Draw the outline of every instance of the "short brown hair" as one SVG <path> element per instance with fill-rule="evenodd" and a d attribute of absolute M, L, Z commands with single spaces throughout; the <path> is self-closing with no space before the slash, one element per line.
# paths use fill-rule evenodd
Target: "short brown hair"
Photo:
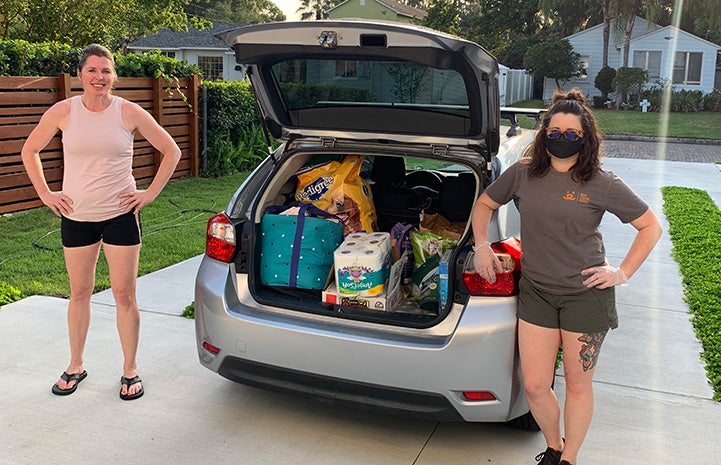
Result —
<path fill-rule="evenodd" d="M 104 46 L 97 44 L 90 44 L 85 47 L 81 52 L 79 56 L 78 68 L 77 71 L 80 72 L 85 64 L 87 60 L 90 56 L 94 56 L 103 57 L 109 59 L 112 64 L 113 70 L 115 72 L 115 63 L 114 58 L 112 52 Z"/>

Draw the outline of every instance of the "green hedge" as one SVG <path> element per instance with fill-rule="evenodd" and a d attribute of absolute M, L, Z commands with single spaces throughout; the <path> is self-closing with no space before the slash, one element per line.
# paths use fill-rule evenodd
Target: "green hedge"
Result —
<path fill-rule="evenodd" d="M 682 187 L 666 186 L 661 189 L 664 200 L 664 211 L 669 223 L 669 231 L 673 244 L 673 256 L 679 264 L 685 295 L 692 316 L 691 320 L 697 336 L 703 347 L 701 358 L 705 362 L 708 378 L 715 392 L 714 399 L 721 402 L 721 212 L 706 191 Z"/>
<path fill-rule="evenodd" d="M 63 72 L 74 73 L 77 67 L 79 50 L 68 45 L 55 42 L 32 44 L 23 40 L 0 40 L 0 75 L 15 76 L 53 76 Z"/>
<path fill-rule="evenodd" d="M 260 121 L 260 117 L 249 82 L 231 81 L 202 81 L 207 90 L 206 122 L 207 126 L 207 147 L 203 155 L 204 159 L 202 174 L 206 176 L 220 176 L 252 169 L 263 159 L 269 155 L 268 146 Z M 270 141 L 274 148 L 279 144 L 275 141 Z"/>
<path fill-rule="evenodd" d="M 54 76 L 60 73 L 76 74 L 79 55 L 82 49 L 55 42 L 33 43 L 17 40 L 0 40 L 0 75 L 13 76 Z M 114 54 L 118 76 L 126 77 L 163 76 L 170 78 L 175 77 L 186 77 L 192 74 L 202 75 L 200 68 L 182 61 L 164 56 L 158 50 L 141 54 Z"/>

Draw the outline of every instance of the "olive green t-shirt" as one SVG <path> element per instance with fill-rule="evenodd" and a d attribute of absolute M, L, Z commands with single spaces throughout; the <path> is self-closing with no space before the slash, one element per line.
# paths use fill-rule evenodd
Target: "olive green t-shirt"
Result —
<path fill-rule="evenodd" d="M 580 183 L 573 180 L 570 172 L 561 173 L 551 169 L 544 177 L 532 177 L 528 175 L 528 165 L 521 160 L 508 168 L 485 190 L 491 199 L 500 204 L 504 204 L 517 197 L 521 219 L 522 273 L 538 287 L 549 292 L 565 295 L 581 292 L 588 288 L 581 282 L 586 278 L 580 274 L 583 269 L 604 264 L 606 260 L 603 239 L 598 227 L 605 211 L 612 213 L 625 223 L 635 220 L 647 211 L 648 206 L 633 190 L 611 171 L 600 170 L 589 182 Z"/>

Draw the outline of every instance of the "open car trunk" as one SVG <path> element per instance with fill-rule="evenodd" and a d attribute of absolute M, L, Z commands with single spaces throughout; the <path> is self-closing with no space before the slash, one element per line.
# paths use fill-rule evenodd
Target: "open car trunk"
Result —
<path fill-rule="evenodd" d="M 252 224 L 254 243 L 248 244 L 249 289 L 255 300 L 272 307 L 406 326 L 426 327 L 442 320 L 453 302 L 464 304 L 469 296 L 460 279 L 470 247 L 465 245 L 471 235 L 470 216 L 473 203 L 487 182 L 486 173 L 478 168 L 479 156 L 471 151 L 459 151 L 456 157 L 451 156 L 427 158 L 408 155 L 409 150 L 383 148 L 375 151 L 365 149 L 360 173 L 363 183 L 369 187 L 376 215 L 375 231 L 387 233 L 392 244 L 399 245 L 391 233 L 403 229 L 417 231 L 411 234 L 423 252 L 408 250 L 405 260 L 409 260 L 404 274 L 402 264 L 392 267 L 403 251 L 394 248 L 389 260 L 384 290 L 380 295 L 364 293 L 340 294 L 337 283 L 341 266 L 336 258 L 326 277 L 321 289 L 300 289 L 261 282 L 262 267 L 266 266 L 262 254 L 267 254 L 273 247 L 262 242 L 270 240 L 261 231 L 261 223 L 269 207 L 297 205 L 298 172 L 316 166 L 344 160 L 348 152 L 316 147 L 313 151 L 303 147 L 283 158 L 256 199 Z M 345 242 L 356 236 L 350 233 Z"/>
<path fill-rule="evenodd" d="M 497 60 L 479 45 L 438 31 L 391 22 L 359 20 L 327 20 L 254 25 L 227 31 L 219 35 L 235 52 L 237 62 L 245 67 L 256 97 L 264 127 L 284 144 L 271 155 L 264 184 L 254 184 L 252 204 L 234 207 L 250 218 L 242 227 L 236 270 L 247 274 L 249 291 L 255 300 L 268 307 L 410 326 L 430 326 L 444 319 L 454 303 L 465 304 L 469 298 L 461 279 L 467 263 L 470 213 L 475 200 L 511 153 L 499 154 L 501 142 Z M 406 245 L 406 237 L 395 233 L 412 225 L 423 233 L 428 229 L 437 236 L 412 237 L 417 250 L 404 254 L 413 263 L 404 274 L 392 267 L 404 250 L 365 250 L 367 261 L 337 263 L 335 251 L 350 244 L 338 243 L 327 272 L 314 275 L 317 287 L 306 287 L 284 281 L 281 275 L 306 278 L 312 268 L 301 266 L 300 260 L 310 254 L 288 242 L 292 233 L 276 236 L 286 218 L 268 226 L 263 220 L 298 201 L 313 201 L 317 191 L 335 188 L 321 176 L 299 189 L 298 172 L 317 165 L 362 155 L 362 166 L 355 178 L 367 193 L 353 200 L 361 212 L 373 209 L 377 217 L 349 230 L 347 218 L 343 232 L 369 231 L 386 233 L 391 247 L 394 239 Z M 334 214 L 337 202 L 348 208 L 345 197 L 320 206 Z M 361 246 L 357 244 L 349 253 L 359 255 Z M 384 286 L 361 287 L 385 280 Z M 383 244 L 386 237 L 373 236 Z M 341 281 L 351 275 L 353 283 Z M 272 254 L 279 260 L 269 263 Z"/>

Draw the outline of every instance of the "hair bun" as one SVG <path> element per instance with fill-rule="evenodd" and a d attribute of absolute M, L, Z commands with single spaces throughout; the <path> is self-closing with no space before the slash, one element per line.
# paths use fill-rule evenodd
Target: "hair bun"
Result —
<path fill-rule="evenodd" d="M 588 102 L 583 93 L 577 88 L 573 88 L 567 92 L 556 91 L 553 96 L 551 100 L 551 106 L 557 102 L 563 100 L 570 100 L 578 102 L 581 106 L 588 106 Z"/>

